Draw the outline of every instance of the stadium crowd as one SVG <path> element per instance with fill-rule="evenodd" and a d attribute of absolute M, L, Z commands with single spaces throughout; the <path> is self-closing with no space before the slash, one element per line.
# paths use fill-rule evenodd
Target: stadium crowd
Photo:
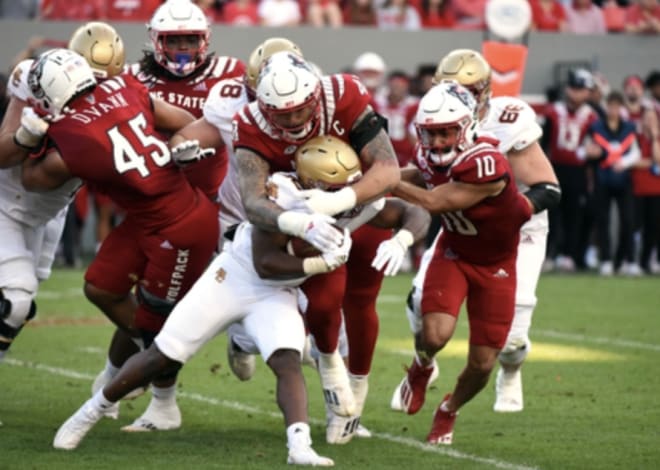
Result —
<path fill-rule="evenodd" d="M 240 26 L 257 25 L 278 27 L 285 26 L 308 25 L 319 27 L 363 26 L 391 30 L 419 30 L 425 28 L 466 29 L 484 29 L 486 0 L 198 0 L 197 4 L 201 7 L 211 22 Z M 617 33 L 660 34 L 660 5 L 657 0 L 529 0 L 532 14 L 532 29 L 538 31 L 567 32 L 577 34 L 596 34 Z M 0 17 L 80 21 L 97 20 L 147 22 L 162 0 L 107 1 L 101 0 L 22 0 L 0 2 Z"/>
<path fill-rule="evenodd" d="M 92 396 L 56 431 L 54 448 L 74 450 L 102 417 L 117 418 L 120 398 L 150 389 L 153 396 L 145 412 L 123 431 L 164 431 L 181 427 L 175 380 L 181 367 L 210 339 L 226 331 L 228 335 L 228 363 L 239 380 L 250 380 L 256 355 L 261 355 L 277 379 L 276 399 L 286 422 L 287 463 L 318 466 L 334 465 L 312 448 L 303 362 L 319 370 L 327 410 L 326 442 L 346 445 L 354 437 L 370 437 L 362 422 L 379 322 L 375 301 L 385 275 L 396 275 L 402 269 L 416 272 L 406 304 L 416 354 L 401 383 L 394 390 L 390 407 L 411 415 L 422 409 L 429 385 L 438 375 L 435 356 L 452 338 L 462 302 L 466 301 L 471 340 L 464 367 L 453 389 L 438 403 L 426 442 L 451 445 L 459 410 L 485 387 L 496 368 L 494 412 L 522 412 L 522 367 L 532 345 L 529 335 L 541 270 L 574 271 L 595 268 L 602 276 L 660 274 L 660 70 L 645 77 L 629 75 L 619 87 L 587 68 L 570 68 L 545 103 L 534 108 L 517 97 L 491 96 L 491 66 L 477 50 L 455 49 L 435 64 L 421 64 L 415 75 L 389 68 L 376 52 L 363 52 L 343 72 L 321 71 L 287 38 L 271 38 L 256 46 L 247 59 L 212 53 L 209 49 L 210 17 L 222 22 L 231 6 L 281 24 L 345 24 L 359 10 L 363 23 L 383 28 L 420 27 L 435 10 L 431 24 L 482 28 L 483 4 L 467 2 L 461 17 L 458 0 L 448 15 L 441 3 L 387 1 L 378 7 L 375 23 L 367 22 L 361 5 L 340 5 L 332 0 L 308 1 L 303 15 L 297 2 L 263 0 L 258 6 L 238 0 L 224 5 L 216 18 L 216 2 L 120 2 L 123 9 L 113 9 L 114 2 L 16 2 L 13 7 L 32 7 L 31 18 L 146 22 L 151 46 L 135 64 L 125 64 L 124 42 L 108 22 L 85 22 L 72 34 L 71 41 L 53 49 L 54 44 L 36 37 L 17 58 L 4 88 L 0 131 L 0 228 L 6 235 L 0 248 L 0 360 L 38 309 L 35 300 L 40 280 L 48 279 L 59 239 L 64 232 L 62 253 L 67 264 L 76 265 L 76 238 L 91 204 L 99 212 L 96 253 L 85 274 L 84 293 L 116 326 L 105 364 L 91 387 Z M 537 29 L 542 17 L 558 31 L 571 27 L 571 12 L 562 17 L 560 2 L 534 6 Z M 569 7 L 585 11 L 594 8 L 588 0 Z M 612 202 L 616 203 L 616 221 L 612 220 Z"/>

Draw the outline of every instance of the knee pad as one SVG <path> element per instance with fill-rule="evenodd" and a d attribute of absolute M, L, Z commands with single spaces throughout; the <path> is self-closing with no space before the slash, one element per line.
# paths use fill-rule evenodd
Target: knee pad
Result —
<path fill-rule="evenodd" d="M 20 328 L 25 323 L 33 318 L 36 314 L 36 305 L 33 300 L 35 294 L 24 289 L 8 288 L 3 288 L 0 292 L 0 318 L 9 326 L 15 328 Z"/>
<path fill-rule="evenodd" d="M 522 364 L 531 350 L 531 343 L 529 339 L 525 337 L 519 337 L 517 338 L 508 338 L 506 344 L 500 352 L 498 356 L 500 363 L 513 366 Z"/>
<path fill-rule="evenodd" d="M 406 315 L 408 319 L 411 331 L 415 335 L 422 331 L 421 299 L 421 290 L 413 287 L 408 295 L 406 303 Z"/>

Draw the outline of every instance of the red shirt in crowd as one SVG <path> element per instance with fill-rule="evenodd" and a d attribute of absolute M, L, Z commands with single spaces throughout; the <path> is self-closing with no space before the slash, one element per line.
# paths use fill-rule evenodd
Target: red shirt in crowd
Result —
<path fill-rule="evenodd" d="M 562 5 L 558 2 L 554 0 L 550 0 L 549 2 L 540 0 L 530 0 L 529 2 L 532 12 L 532 21 L 538 31 L 559 31 L 561 23 L 566 21 L 566 14 Z M 548 4 L 550 7 L 548 10 L 547 6 Z"/>

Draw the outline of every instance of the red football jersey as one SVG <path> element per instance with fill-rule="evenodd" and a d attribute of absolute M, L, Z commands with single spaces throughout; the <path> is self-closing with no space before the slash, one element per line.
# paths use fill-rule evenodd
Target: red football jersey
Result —
<path fill-rule="evenodd" d="M 116 77 L 100 83 L 91 93 L 77 98 L 69 104 L 71 111 L 63 114 L 61 118 L 51 123 L 48 131 L 49 145 L 55 146 L 72 174 L 91 184 L 107 195 L 130 215 L 141 221 L 144 228 L 149 230 L 158 229 L 171 224 L 185 215 L 195 203 L 197 195 L 177 166 L 172 162 L 168 147 L 154 128 L 154 118 L 151 100 L 146 89 L 134 83 L 132 77 Z"/>
<path fill-rule="evenodd" d="M 415 145 L 410 136 L 411 125 L 414 120 L 419 103 L 418 99 L 412 96 L 406 97 L 402 102 L 391 106 L 385 94 L 375 96 L 372 102 L 377 112 L 387 119 L 388 126 L 388 133 L 397 157 L 400 167 L 405 167 L 413 158 Z"/>
<path fill-rule="evenodd" d="M 307 140 L 317 135 L 331 135 L 349 143 L 349 133 L 358 117 L 363 113 L 370 101 L 370 96 L 368 92 L 355 76 L 343 74 L 322 77 L 320 124 L 316 133 L 310 134 Z M 233 118 L 233 134 L 234 148 L 245 148 L 258 154 L 268 161 L 271 171 L 292 171 L 295 151 L 305 142 L 294 144 L 279 139 L 260 111 L 256 101 L 247 105 Z M 363 167 L 363 172 L 368 168 Z"/>
<path fill-rule="evenodd" d="M 557 102 L 550 106 L 545 117 L 550 124 L 549 157 L 552 162 L 563 165 L 581 166 L 585 164 L 585 160 L 577 157 L 577 150 L 583 139 L 590 124 L 596 120 L 597 116 L 594 110 L 589 105 L 584 104 L 575 111 L 569 111 L 564 102 Z"/>
<path fill-rule="evenodd" d="M 484 184 L 503 179 L 507 179 L 507 185 L 498 196 L 488 197 L 477 204 L 465 210 L 440 214 L 443 230 L 439 247 L 447 248 L 460 259 L 473 264 L 484 265 L 495 263 L 516 253 L 518 244 L 520 227 L 531 217 L 531 210 L 528 203 L 518 190 L 514 182 L 508 161 L 497 149 L 491 139 L 481 138 L 475 146 L 458 156 L 444 174 L 445 182 L 453 181 L 471 184 Z"/>
<path fill-rule="evenodd" d="M 215 84 L 222 80 L 244 76 L 246 66 L 238 59 L 226 56 L 212 58 L 190 76 L 179 78 L 161 75 L 155 75 L 142 71 L 139 64 L 133 64 L 129 69 L 129 73 L 134 76 L 138 81 L 148 88 L 151 95 L 190 112 L 197 118 L 202 117 L 204 104 L 208 93 Z M 201 189 L 211 200 L 215 200 L 217 196 L 217 191 L 227 171 L 227 151 L 224 146 L 217 151 L 215 156 L 187 166 L 184 171 L 192 185 Z"/>

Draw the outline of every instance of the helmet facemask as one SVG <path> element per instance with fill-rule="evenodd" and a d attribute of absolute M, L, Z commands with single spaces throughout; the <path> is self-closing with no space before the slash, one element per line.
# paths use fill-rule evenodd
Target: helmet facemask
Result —
<path fill-rule="evenodd" d="M 205 62 L 207 56 L 208 42 L 208 33 L 195 31 L 177 31 L 175 32 L 161 32 L 156 34 L 154 57 L 157 62 L 175 76 L 184 77 L 189 75 Z"/>
<path fill-rule="evenodd" d="M 257 100 L 260 111 L 277 136 L 288 143 L 297 144 L 303 142 L 316 132 L 320 126 L 321 114 L 321 85 L 319 77 L 314 73 L 309 65 L 300 57 L 287 52 L 281 52 L 274 55 L 266 64 L 259 77 L 257 92 Z"/>

